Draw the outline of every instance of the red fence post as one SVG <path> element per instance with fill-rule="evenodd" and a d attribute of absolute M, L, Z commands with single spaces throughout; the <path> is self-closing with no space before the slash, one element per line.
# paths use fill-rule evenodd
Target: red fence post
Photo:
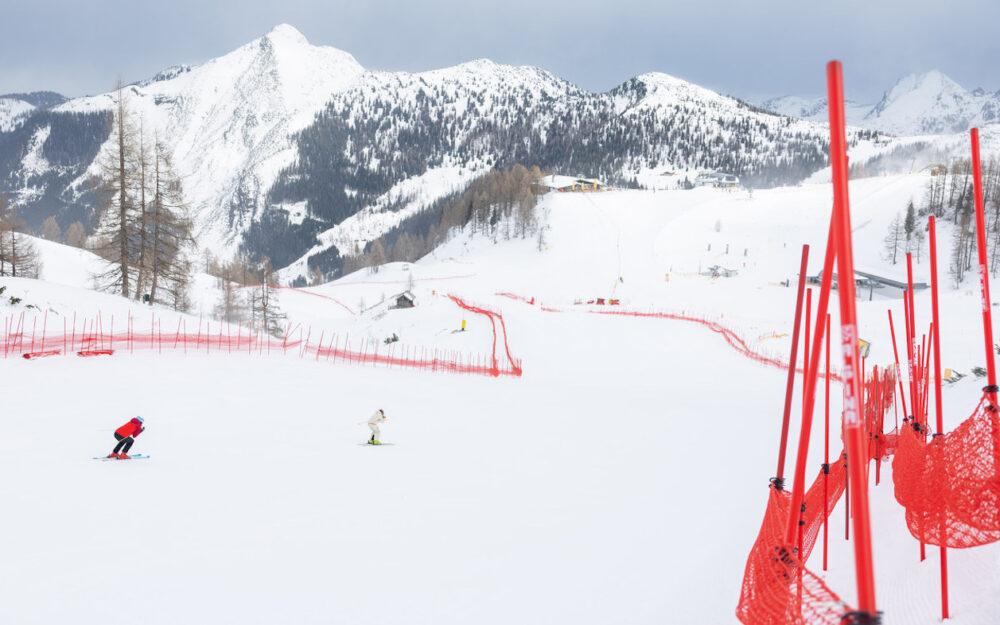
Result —
<path fill-rule="evenodd" d="M 894 329 L 893 319 L 891 310 L 888 310 L 888 315 L 895 360 L 895 368 L 899 389 L 900 397 L 904 412 L 904 418 L 908 415 L 906 405 L 905 394 L 903 384 Z"/>
<path fill-rule="evenodd" d="M 853 256 L 850 218 L 842 68 L 838 61 L 832 61 L 827 65 L 828 97 L 830 117 L 830 151 L 837 232 L 838 289 L 841 313 L 841 338 L 844 363 L 843 375 L 845 440 L 849 455 L 849 472 L 855 487 L 852 493 L 854 513 L 854 548 L 858 609 L 873 618 L 877 617 L 868 498 L 865 465 L 865 458 L 858 404 L 860 385 L 858 366 L 858 343 Z"/>
<path fill-rule="evenodd" d="M 938 435 L 943 435 L 943 417 L 941 379 L 940 324 L 939 311 L 935 216 L 931 215 L 928 222 L 930 250 L 933 331 L 932 338 L 934 357 L 935 398 L 936 420 L 936 430 Z M 940 563 L 942 620 L 949 618 L 948 589 L 947 550 L 945 546 L 940 546 Z M 940 529 L 943 543 L 946 528 L 943 523 Z"/>
<path fill-rule="evenodd" d="M 809 377 L 809 364 L 810 346 L 809 335 L 811 327 L 811 297 L 812 289 L 807 288 L 806 293 L 805 315 L 804 344 L 803 373 L 803 380 Z"/>
<path fill-rule="evenodd" d="M 978 128 L 972 128 L 970 132 L 971 138 L 977 236 L 977 243 L 984 329 L 984 338 L 989 389 L 987 395 L 994 406 L 997 404 L 996 372 L 993 342 L 987 254 L 986 230 L 984 212 L 984 201 Z"/>
<path fill-rule="evenodd" d="M 827 313 L 825 323 L 825 345 L 826 356 L 825 369 L 826 373 L 825 380 L 824 443 L 824 507 L 823 512 L 824 516 L 823 527 L 823 570 L 827 571 L 828 555 L 828 520 L 829 516 L 828 503 L 828 483 L 830 466 L 829 453 L 830 392 L 830 366 L 831 362 L 830 353 L 830 330 L 831 316 Z"/>
<path fill-rule="evenodd" d="M 43 330 L 41 342 L 41 351 L 45 351 L 46 349 L 45 341 L 46 337 L 48 309 L 46 309 L 43 322 Z"/>
<path fill-rule="evenodd" d="M 807 277 L 807 268 L 809 249 L 809 245 L 803 245 L 801 255 L 799 281 L 797 289 L 797 298 L 794 316 L 792 340 L 788 369 L 786 387 L 786 394 L 783 411 L 781 432 L 778 459 L 775 481 L 776 487 L 781 488 L 784 477 L 784 468 L 790 417 L 791 407 L 796 369 L 797 354 L 804 294 Z"/>

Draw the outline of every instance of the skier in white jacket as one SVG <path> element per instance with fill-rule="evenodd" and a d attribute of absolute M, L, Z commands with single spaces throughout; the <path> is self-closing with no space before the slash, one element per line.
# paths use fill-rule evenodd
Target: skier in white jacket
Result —
<path fill-rule="evenodd" d="M 379 423 L 383 422 L 387 418 L 382 409 L 378 409 L 367 422 L 368 425 L 372 432 L 372 435 L 368 443 L 375 445 L 381 445 Z"/>

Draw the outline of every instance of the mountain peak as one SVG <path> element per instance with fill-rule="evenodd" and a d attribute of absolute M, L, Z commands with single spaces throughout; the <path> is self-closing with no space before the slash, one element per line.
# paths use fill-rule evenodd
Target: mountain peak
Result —
<path fill-rule="evenodd" d="M 995 117 L 995 103 L 987 102 L 988 97 L 970 92 L 942 72 L 932 70 L 923 73 L 911 74 L 900 79 L 864 119 L 867 123 L 894 134 L 904 135 L 937 134 L 963 131 L 972 125 L 991 120 Z"/>
<path fill-rule="evenodd" d="M 890 100 L 909 92 L 922 91 L 939 93 L 943 91 L 956 92 L 966 92 L 964 88 L 942 72 L 938 70 L 931 70 L 926 72 L 910 74 L 898 80 L 888 94 Z"/>
<path fill-rule="evenodd" d="M 264 36 L 273 41 L 286 41 L 292 43 L 309 45 L 309 41 L 301 32 L 294 27 L 286 23 L 282 23 L 275 26 Z"/>

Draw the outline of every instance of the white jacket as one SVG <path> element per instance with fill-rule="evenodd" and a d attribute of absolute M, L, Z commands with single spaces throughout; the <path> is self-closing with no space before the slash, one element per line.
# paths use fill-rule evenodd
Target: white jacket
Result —
<path fill-rule="evenodd" d="M 386 419 L 384 413 L 380 410 L 375 412 L 372 416 L 367 422 L 370 425 L 376 425 L 380 423 Z"/>

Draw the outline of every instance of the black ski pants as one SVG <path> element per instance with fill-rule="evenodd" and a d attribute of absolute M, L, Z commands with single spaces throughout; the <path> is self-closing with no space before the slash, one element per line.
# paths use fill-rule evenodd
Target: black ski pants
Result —
<path fill-rule="evenodd" d="M 122 452 L 127 454 L 129 450 L 134 442 L 133 436 L 123 437 L 119 434 L 115 432 L 115 437 L 119 443 L 114 447 L 113 453 L 117 453 Z"/>

